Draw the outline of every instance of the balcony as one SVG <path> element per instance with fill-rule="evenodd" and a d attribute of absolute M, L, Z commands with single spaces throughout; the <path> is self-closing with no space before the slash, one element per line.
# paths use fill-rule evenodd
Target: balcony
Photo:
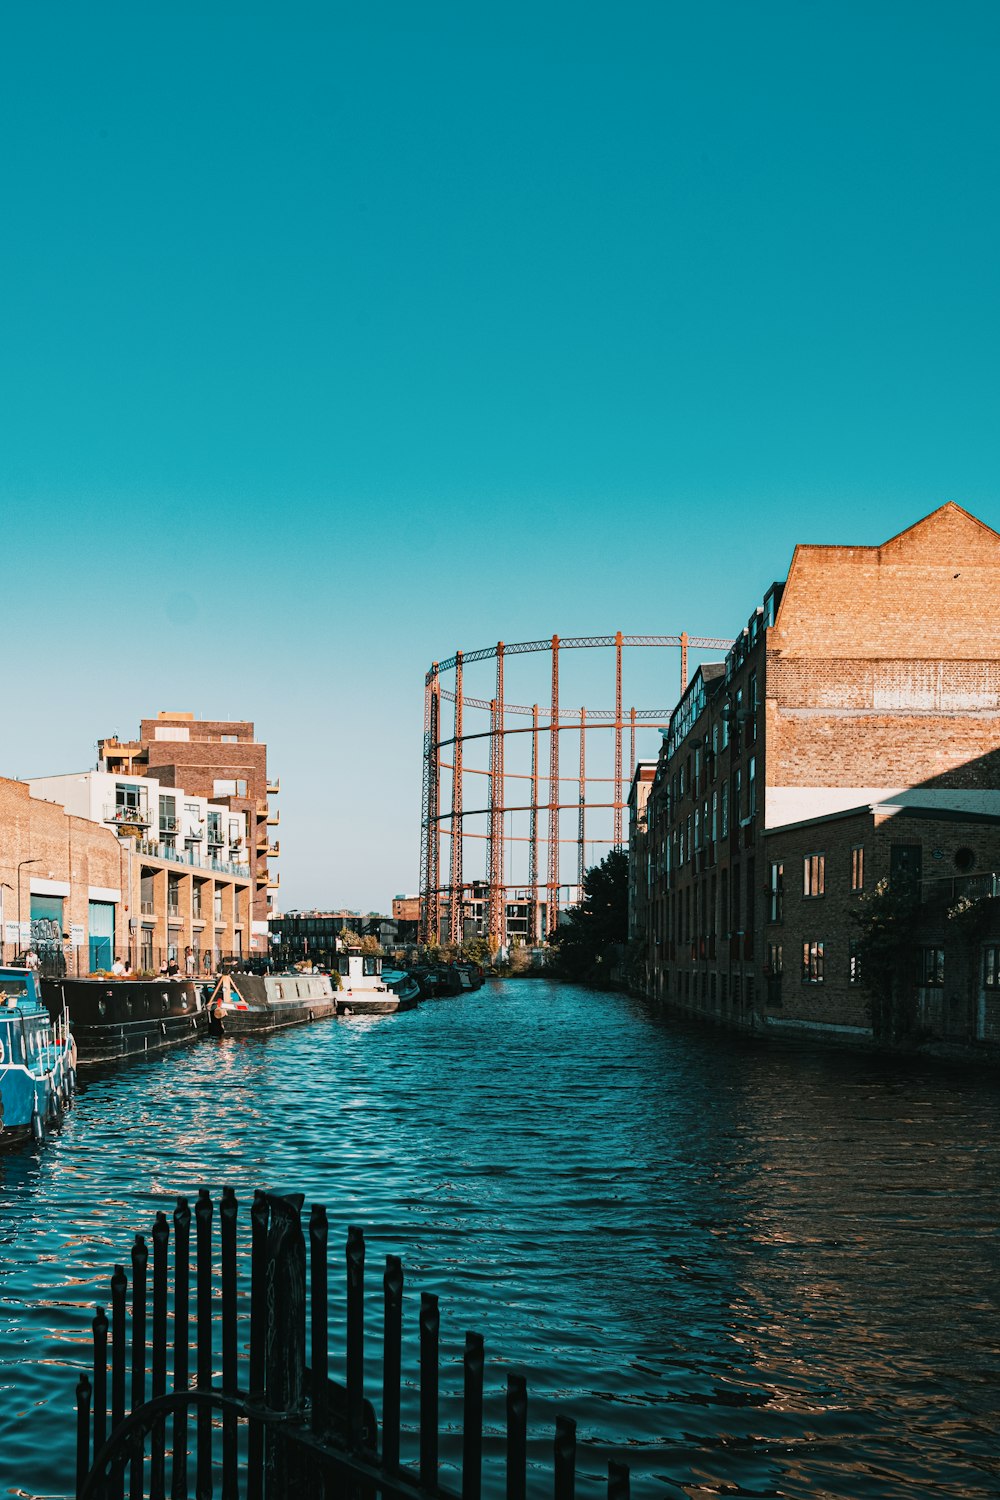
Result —
<path fill-rule="evenodd" d="M 267 826 L 274 827 L 279 826 L 280 822 L 280 812 L 276 810 L 272 812 L 269 810 L 266 820 Z"/>
<path fill-rule="evenodd" d="M 187 830 L 184 836 L 186 842 L 201 842 L 204 837 L 204 831 L 199 827 L 192 827 Z"/>
<path fill-rule="evenodd" d="M 275 843 L 267 846 L 266 852 L 268 859 L 280 857 L 280 841 L 275 841 Z"/>
<path fill-rule="evenodd" d="M 257 831 L 255 838 L 255 846 L 259 854 L 266 854 L 269 842 L 269 835 L 266 828 L 266 825 L 262 825 Z"/>
<path fill-rule="evenodd" d="M 159 823 L 159 830 L 161 839 L 167 836 L 171 836 L 176 835 L 179 830 L 180 826 L 179 820 L 175 817 L 160 816 Z"/>
<path fill-rule="evenodd" d="M 152 824 L 147 807 L 127 807 L 116 804 L 109 804 L 104 807 L 103 821 L 119 827 L 147 828 Z"/>
<path fill-rule="evenodd" d="M 271 780 L 269 779 L 266 784 L 266 790 L 268 795 L 280 795 L 280 779 Z"/>
<path fill-rule="evenodd" d="M 266 885 L 269 890 L 274 890 L 280 888 L 280 875 L 276 874 L 266 877 Z"/>

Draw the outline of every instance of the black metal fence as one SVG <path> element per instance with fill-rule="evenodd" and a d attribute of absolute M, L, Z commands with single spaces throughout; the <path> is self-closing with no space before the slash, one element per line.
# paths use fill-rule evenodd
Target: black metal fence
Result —
<path fill-rule="evenodd" d="M 464 1346 L 460 1490 L 446 1488 L 439 1475 L 440 1320 L 437 1295 L 421 1292 L 419 1315 L 419 1425 L 413 1435 L 402 1426 L 404 1278 L 400 1259 L 387 1256 L 383 1279 L 381 1429 L 365 1389 L 365 1244 L 361 1229 L 350 1228 L 346 1245 L 346 1385 L 330 1380 L 328 1226 L 325 1207 L 313 1205 L 305 1238 L 301 1220 L 302 1197 L 255 1193 L 251 1208 L 249 1299 L 239 1293 L 237 1204 L 233 1189 L 224 1188 L 219 1206 L 218 1279 L 213 1259 L 214 1202 L 202 1188 L 193 1212 L 182 1197 L 173 1212 L 173 1277 L 169 1267 L 171 1226 L 161 1211 L 152 1230 L 152 1282 L 150 1298 L 148 1245 L 139 1234 L 131 1251 L 132 1284 L 119 1264 L 111 1280 L 111 1320 L 100 1307 L 93 1321 L 93 1374 L 77 1383 L 77 1500 L 125 1500 L 184 1500 L 193 1490 L 198 1500 L 210 1500 L 217 1488 L 223 1500 L 364 1500 L 480 1500 L 483 1493 L 527 1500 L 527 1386 L 521 1375 L 507 1375 L 502 1464 L 484 1473 L 484 1345 L 480 1335 L 468 1332 Z M 555 1422 L 550 1489 L 556 1500 L 572 1500 L 576 1484 L 576 1423 L 560 1415 Z M 630 1491 L 627 1465 L 608 1464 L 608 1500 L 625 1500 Z"/>
<path fill-rule="evenodd" d="M 134 943 L 130 946 L 110 947 L 93 950 L 87 945 L 42 943 L 28 949 L 14 944 L 0 945 L 0 964 L 22 966 L 28 963 L 46 977 L 85 978 L 93 974 L 111 973 L 116 962 L 120 962 L 131 977 L 155 977 L 175 966 L 179 976 L 205 981 L 218 973 L 245 968 L 255 972 L 267 972 L 272 961 L 267 954 L 247 953 L 216 947 L 194 950 L 188 955 L 183 946 L 164 947 Z"/>

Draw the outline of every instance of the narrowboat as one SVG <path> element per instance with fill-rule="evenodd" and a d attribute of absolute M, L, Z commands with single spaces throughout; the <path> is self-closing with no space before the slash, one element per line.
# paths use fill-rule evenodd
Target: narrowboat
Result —
<path fill-rule="evenodd" d="M 0 967 L 0 1148 L 30 1139 L 41 1142 L 50 1128 L 59 1123 L 75 1089 L 75 1049 L 66 1012 L 52 1018 L 43 1001 L 36 971 L 11 967 Z"/>
<path fill-rule="evenodd" d="M 80 1066 L 150 1055 L 195 1040 L 207 1031 L 209 1018 L 200 987 L 189 979 L 161 978 L 157 980 L 44 978 L 41 991 L 51 1017 L 67 1010 Z"/>
<path fill-rule="evenodd" d="M 301 974 L 296 972 L 266 976 L 241 973 L 222 975 L 208 1001 L 211 1031 L 217 1035 L 238 1035 L 259 1034 L 335 1015 L 335 994 L 330 976 L 323 974 Z"/>
<path fill-rule="evenodd" d="M 415 984 L 401 986 L 402 992 L 389 986 L 382 974 L 382 958 L 350 950 L 338 956 L 338 966 L 341 979 L 341 988 L 336 997 L 337 1016 L 381 1015 L 416 1008 L 419 992 Z"/>

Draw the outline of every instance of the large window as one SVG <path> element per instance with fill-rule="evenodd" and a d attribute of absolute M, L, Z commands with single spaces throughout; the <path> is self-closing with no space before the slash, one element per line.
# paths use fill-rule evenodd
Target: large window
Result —
<path fill-rule="evenodd" d="M 989 945 L 984 948 L 983 977 L 983 987 L 989 989 L 1000 990 L 1000 945 Z"/>
<path fill-rule="evenodd" d="M 864 845 L 857 845 L 852 848 L 851 855 L 851 891 L 861 891 L 864 886 Z"/>
<path fill-rule="evenodd" d="M 862 980 L 862 974 L 860 948 L 860 939 L 852 936 L 849 940 L 849 984 L 854 985 L 860 984 Z"/>
<path fill-rule="evenodd" d="M 783 918 L 783 862 L 771 862 L 769 869 L 768 900 L 768 922 L 780 922 Z"/>
<path fill-rule="evenodd" d="M 803 983 L 819 984 L 824 982 L 824 940 L 808 940 L 803 943 Z"/>
<path fill-rule="evenodd" d="M 825 854 L 821 853 L 805 855 L 803 865 L 803 897 L 815 897 L 822 896 L 825 892 Z"/>
<path fill-rule="evenodd" d="M 923 946 L 918 951 L 918 985 L 925 988 L 939 988 L 944 986 L 944 950 L 938 947 L 930 946 Z"/>

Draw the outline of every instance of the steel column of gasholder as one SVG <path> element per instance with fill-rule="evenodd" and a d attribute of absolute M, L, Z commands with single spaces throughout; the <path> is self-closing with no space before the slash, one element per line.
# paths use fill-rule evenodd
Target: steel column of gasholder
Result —
<path fill-rule="evenodd" d="M 550 746 L 548 821 L 546 933 L 550 935 L 556 930 L 558 914 L 559 858 L 559 671 L 559 637 L 554 635 L 551 644 L 551 689 L 549 734 Z"/>
<path fill-rule="evenodd" d="M 501 945 L 506 942 L 505 920 L 506 910 L 504 882 L 505 746 L 504 676 L 504 643 L 498 641 L 496 659 L 496 689 L 494 731 L 492 743 L 493 761 L 493 775 L 491 779 L 490 856 L 488 906 L 488 930 L 491 944 Z"/>
<path fill-rule="evenodd" d="M 622 634 L 619 630 L 615 636 L 616 680 L 615 707 L 615 723 L 614 822 L 613 844 L 616 849 L 622 846 L 622 811 L 623 803 L 622 766 L 622 733 L 623 727 L 622 708 Z"/>
<path fill-rule="evenodd" d="M 455 657 L 454 746 L 452 778 L 449 901 L 449 936 L 452 943 L 460 944 L 464 936 L 463 915 L 463 741 L 464 726 L 463 661 L 461 650 Z"/>
<path fill-rule="evenodd" d="M 531 753 L 531 796 L 530 800 L 528 886 L 531 902 L 531 910 L 529 922 L 529 933 L 532 946 L 539 942 L 538 923 L 538 899 L 539 895 L 538 878 L 538 791 L 539 787 L 538 762 L 539 707 L 535 703 L 532 708 Z"/>
<path fill-rule="evenodd" d="M 580 718 L 579 772 L 578 787 L 579 810 L 578 815 L 578 870 L 577 874 L 579 890 L 578 899 L 583 900 L 583 881 L 585 869 L 585 815 L 586 793 L 586 762 L 585 757 L 586 735 L 586 708 L 581 706 Z"/>
<path fill-rule="evenodd" d="M 634 776 L 636 767 L 636 710 L 634 706 L 630 709 L 630 755 L 629 784 Z"/>
<path fill-rule="evenodd" d="M 487 781 L 486 868 L 486 900 L 485 904 L 486 930 L 488 936 L 491 931 L 493 875 L 494 867 L 494 847 L 497 841 L 497 832 L 495 811 L 497 792 L 497 743 L 498 737 L 497 722 L 496 699 L 492 699 L 489 706 L 490 718 L 489 747 L 489 767 Z"/>
<path fill-rule="evenodd" d="M 424 719 L 423 735 L 419 881 L 420 889 L 418 938 L 425 945 L 429 940 L 429 928 L 427 906 L 429 887 L 429 853 L 431 833 L 430 820 L 430 757 L 431 683 L 432 673 L 428 673 L 425 678 Z"/>
<path fill-rule="evenodd" d="M 423 782 L 422 789 L 421 860 L 422 889 L 420 907 L 420 938 L 423 943 L 438 942 L 440 934 L 440 893 L 439 889 L 440 859 L 440 826 L 439 822 L 440 782 L 440 679 L 438 664 L 434 663 L 426 678 Z"/>

